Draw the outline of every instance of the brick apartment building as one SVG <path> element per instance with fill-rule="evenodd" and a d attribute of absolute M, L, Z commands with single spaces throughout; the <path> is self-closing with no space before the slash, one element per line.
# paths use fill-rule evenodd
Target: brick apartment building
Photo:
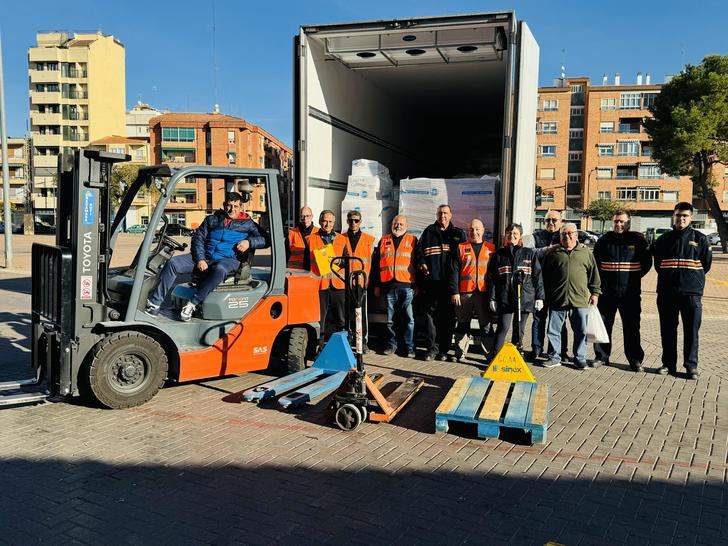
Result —
<path fill-rule="evenodd" d="M 165 163 L 177 167 L 192 164 L 248 168 L 273 168 L 281 171 L 280 190 L 282 194 L 290 178 L 292 151 L 277 139 L 261 128 L 247 122 L 243 119 L 219 113 L 166 113 L 149 120 L 151 155 L 155 164 Z M 192 227 L 199 225 L 206 215 L 221 207 L 224 197 L 223 181 L 214 181 L 210 190 L 203 179 L 195 182 L 179 184 L 167 209 L 170 220 Z M 254 217 L 265 210 L 265 196 L 261 188 L 257 186 L 247 207 Z"/>
<path fill-rule="evenodd" d="M 651 84 L 649 74 L 643 79 L 639 73 L 635 84 L 623 85 L 618 74 L 610 86 L 605 75 L 601 85 L 593 86 L 588 78 L 559 78 L 553 87 L 544 87 L 539 89 L 536 183 L 542 189 L 542 204 L 536 209 L 536 226 L 542 225 L 542 218 L 549 209 L 561 210 L 566 218 L 585 228 L 601 229 L 601 223 L 582 216 L 581 211 L 596 199 L 608 199 L 620 202 L 633 211 L 632 229 L 642 231 L 652 227 L 669 227 L 671 213 L 677 201 L 693 201 L 693 187 L 689 177 L 671 177 L 662 173 L 653 158 L 649 135 L 645 132 L 643 120 L 651 116 L 649 108 L 661 90 L 661 84 Z M 710 228 L 714 225 L 701 201 L 696 200 L 697 209 L 694 226 Z M 723 204 L 728 201 L 725 187 L 728 176 L 720 172 L 722 188 L 717 193 Z"/>

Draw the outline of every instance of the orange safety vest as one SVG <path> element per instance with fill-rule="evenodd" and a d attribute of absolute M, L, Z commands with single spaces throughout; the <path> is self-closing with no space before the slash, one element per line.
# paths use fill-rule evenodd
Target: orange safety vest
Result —
<path fill-rule="evenodd" d="M 320 277 L 320 281 L 319 290 L 327 290 L 332 284 L 335 289 L 344 289 L 344 283 L 337 276 L 332 273 L 321 275 L 314 255 L 314 251 L 324 248 L 326 245 L 320 235 L 320 231 L 315 234 L 308 235 L 306 239 L 309 246 L 311 272 Z M 332 243 L 336 256 L 341 256 L 346 255 L 346 239 L 340 234 L 336 233 Z"/>
<path fill-rule="evenodd" d="M 289 230 L 288 234 L 289 252 L 290 252 L 287 267 L 293 269 L 303 269 L 305 253 L 307 252 L 307 243 L 299 227 L 295 227 Z M 311 234 L 317 233 L 320 228 L 313 227 Z"/>
<path fill-rule="evenodd" d="M 371 261 L 375 239 L 372 235 L 362 232 L 355 250 L 352 249 L 348 231 L 342 234 L 345 239 L 346 250 L 349 256 L 354 256 L 362 259 L 364 266 L 364 270 L 366 274 L 367 284 L 371 270 Z M 356 261 L 350 262 L 351 271 L 357 271 L 362 269 L 361 265 Z"/>
<path fill-rule="evenodd" d="M 417 240 L 416 236 L 409 234 L 405 234 L 400 242 L 399 246 L 395 249 L 392 235 L 387 235 L 383 236 L 379 244 L 379 249 L 380 257 L 379 261 L 380 273 L 380 280 L 383 284 L 393 280 L 405 283 L 415 283 L 415 272 L 413 255 Z"/>
<path fill-rule="evenodd" d="M 485 240 L 482 245 L 478 256 L 475 256 L 473 245 L 469 242 L 461 242 L 458 247 L 460 264 L 459 293 L 470 293 L 476 291 L 485 292 L 486 288 L 486 277 L 487 267 L 491 252 L 495 252 L 495 246 Z"/>

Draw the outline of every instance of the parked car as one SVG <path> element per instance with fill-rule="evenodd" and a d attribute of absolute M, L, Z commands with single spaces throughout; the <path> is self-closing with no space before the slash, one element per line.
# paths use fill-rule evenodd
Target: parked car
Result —
<path fill-rule="evenodd" d="M 596 235 L 584 230 L 578 230 L 578 236 L 579 242 L 588 245 L 594 245 L 600 236 Z"/>
<path fill-rule="evenodd" d="M 711 245 L 717 245 L 721 244 L 720 236 L 719 233 L 715 232 L 708 235 L 708 238 Z"/>
<path fill-rule="evenodd" d="M 24 230 L 22 225 L 14 224 L 13 223 L 12 229 L 12 233 L 15 234 L 23 234 Z M 5 226 L 3 221 L 0 221 L 0 234 L 4 234 L 5 232 Z"/>
<path fill-rule="evenodd" d="M 36 221 L 34 223 L 34 232 L 36 235 L 43 234 L 47 235 L 51 235 L 55 234 L 56 230 L 55 226 L 42 222 Z"/>
<path fill-rule="evenodd" d="M 145 233 L 147 229 L 147 226 L 143 224 L 135 224 L 137 225 L 132 225 L 127 227 L 126 232 L 129 233 Z"/>
<path fill-rule="evenodd" d="M 171 236 L 190 236 L 193 234 L 194 230 L 187 227 L 181 224 L 177 223 L 168 224 L 165 234 Z"/>

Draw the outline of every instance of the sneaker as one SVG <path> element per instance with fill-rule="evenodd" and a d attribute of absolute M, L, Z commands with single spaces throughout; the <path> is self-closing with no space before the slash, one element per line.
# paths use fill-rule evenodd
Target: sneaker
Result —
<path fill-rule="evenodd" d="M 416 357 L 416 353 L 414 349 L 408 349 L 406 353 L 406 357 L 409 358 L 414 358 Z"/>
<path fill-rule="evenodd" d="M 192 315 L 195 310 L 196 306 L 192 302 L 188 302 L 183 308 L 180 313 L 180 319 L 185 322 L 190 321 Z"/>
<path fill-rule="evenodd" d="M 660 375 L 675 375 L 676 371 L 673 369 L 666 366 L 663 366 L 659 368 L 654 372 Z"/>
<path fill-rule="evenodd" d="M 460 362 L 463 357 L 463 353 L 458 353 L 460 354 L 449 355 L 448 357 L 448 361 L 454 363 Z"/>
<path fill-rule="evenodd" d="M 390 347 L 385 348 L 382 352 L 383 355 L 390 355 L 394 354 L 395 351 L 393 347 L 390 346 Z"/>
<path fill-rule="evenodd" d="M 637 373 L 639 373 L 644 372 L 644 368 L 640 362 L 635 362 L 629 364 L 631 370 Z"/>
<path fill-rule="evenodd" d="M 575 361 L 574 364 L 575 368 L 581 370 L 587 370 L 588 368 L 588 366 L 586 362 L 585 361 L 583 362 Z"/>
<path fill-rule="evenodd" d="M 566 353 L 565 353 L 560 356 L 562 364 L 566 364 L 570 363 L 571 360 L 568 354 Z"/>
<path fill-rule="evenodd" d="M 694 380 L 698 379 L 700 374 L 696 368 L 688 368 L 686 371 L 688 379 Z"/>
<path fill-rule="evenodd" d="M 549 359 L 542 363 L 541 366 L 545 368 L 552 368 L 561 366 L 561 362 Z"/>
<path fill-rule="evenodd" d="M 148 301 L 147 300 L 145 310 L 145 314 L 155 317 L 159 315 L 160 311 L 160 306 L 152 303 Z"/>
<path fill-rule="evenodd" d="M 431 361 L 434 360 L 435 356 L 435 354 L 431 352 L 426 352 L 423 358 L 423 360 L 427 361 Z"/>
<path fill-rule="evenodd" d="M 448 360 L 448 355 L 444 353 L 438 353 L 435 357 L 435 359 L 439 361 L 443 361 L 443 362 Z"/>
<path fill-rule="evenodd" d="M 597 368 L 608 365 L 608 361 L 603 360 L 599 359 L 595 359 L 588 364 L 593 368 Z"/>

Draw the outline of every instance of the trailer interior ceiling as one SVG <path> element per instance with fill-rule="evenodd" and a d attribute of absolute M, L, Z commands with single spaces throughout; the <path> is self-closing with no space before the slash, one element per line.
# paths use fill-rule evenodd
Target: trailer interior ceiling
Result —
<path fill-rule="evenodd" d="M 381 158 L 369 157 L 387 163 L 396 177 L 450 177 L 466 174 L 488 174 L 501 171 L 501 164 L 509 56 L 510 20 L 464 25 L 402 29 L 338 28 L 321 30 L 307 35 L 311 56 L 309 60 L 309 88 L 317 89 L 323 102 L 321 108 L 329 115 L 379 142 L 385 143 Z M 361 148 L 371 154 L 371 145 Z M 316 74 L 311 85 L 311 69 Z M 315 98 L 308 103 L 315 106 Z M 355 155 L 356 149 L 348 146 Z"/>

